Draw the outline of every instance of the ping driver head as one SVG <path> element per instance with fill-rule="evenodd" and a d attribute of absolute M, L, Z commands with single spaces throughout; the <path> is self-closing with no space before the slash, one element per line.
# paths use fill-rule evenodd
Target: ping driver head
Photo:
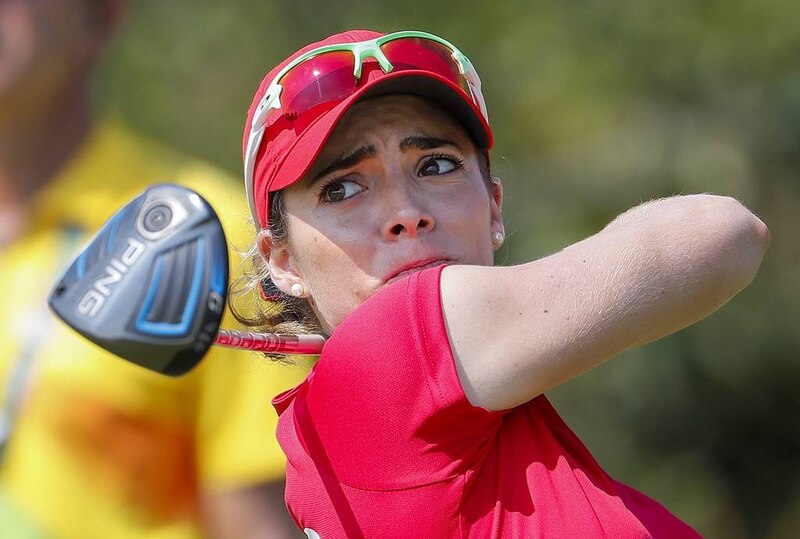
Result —
<path fill-rule="evenodd" d="M 65 323 L 90 340 L 118 356 L 151 370 L 174 376 L 186 373 L 202 359 L 216 336 L 224 310 L 228 280 L 228 251 L 223 229 L 215 212 L 203 198 L 187 188 L 170 184 L 160 184 L 149 188 L 114 214 L 77 257 L 59 280 L 49 296 L 49 306 Z"/>

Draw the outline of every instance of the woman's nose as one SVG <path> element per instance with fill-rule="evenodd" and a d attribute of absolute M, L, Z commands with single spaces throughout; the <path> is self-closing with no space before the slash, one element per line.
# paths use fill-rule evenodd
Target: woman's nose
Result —
<path fill-rule="evenodd" d="M 435 221 L 430 212 L 425 209 L 421 201 L 415 199 L 414 194 L 402 193 L 394 193 L 391 204 L 387 207 L 388 215 L 383 227 L 383 236 L 389 240 L 399 239 L 403 237 L 415 238 L 421 233 L 434 229 Z"/>

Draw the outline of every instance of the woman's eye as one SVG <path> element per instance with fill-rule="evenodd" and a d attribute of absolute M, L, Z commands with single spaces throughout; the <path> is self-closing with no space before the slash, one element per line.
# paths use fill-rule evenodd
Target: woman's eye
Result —
<path fill-rule="evenodd" d="M 457 161 L 449 157 L 437 157 L 428 160 L 424 163 L 420 172 L 424 176 L 440 175 L 448 173 L 458 168 L 459 164 Z"/>
<path fill-rule="evenodd" d="M 364 190 L 359 184 L 353 181 L 345 180 L 335 181 L 325 186 L 322 191 L 322 198 L 324 202 L 331 203 L 339 202 L 347 199 Z"/>

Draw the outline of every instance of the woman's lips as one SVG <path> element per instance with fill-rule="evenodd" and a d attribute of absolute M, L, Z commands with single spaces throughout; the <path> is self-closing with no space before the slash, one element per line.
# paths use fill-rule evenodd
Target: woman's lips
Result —
<path fill-rule="evenodd" d="M 451 263 L 451 260 L 444 258 L 429 259 L 431 258 L 412 262 L 401 267 L 390 274 L 388 279 L 385 280 L 385 284 L 390 284 L 403 278 L 413 273 L 437 266 L 443 264 Z"/>

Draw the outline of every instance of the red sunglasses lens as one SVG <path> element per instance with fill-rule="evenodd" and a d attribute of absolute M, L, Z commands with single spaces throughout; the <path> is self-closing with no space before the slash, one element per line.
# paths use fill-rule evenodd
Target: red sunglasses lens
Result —
<path fill-rule="evenodd" d="M 359 82 L 354 77 L 353 72 L 355 59 L 352 51 L 333 51 L 319 54 L 296 66 L 283 76 L 279 82 L 282 88 L 280 114 L 290 118 L 297 117 L 315 107 L 340 101 L 352 94 L 357 89 Z M 460 73 L 458 65 L 452 57 L 452 51 L 446 46 L 426 38 L 401 38 L 384 43 L 381 48 L 393 67 L 393 71 L 410 70 L 421 70 L 435 73 L 459 86 L 471 97 L 471 92 L 465 77 Z M 362 81 L 365 80 L 370 70 L 380 68 L 374 58 L 366 58 L 362 67 Z"/>
<path fill-rule="evenodd" d="M 465 77 L 461 74 L 457 63 L 453 58 L 453 51 L 444 45 L 426 38 L 402 38 L 385 43 L 380 47 L 393 66 L 395 71 L 400 70 L 423 70 L 435 73 L 453 82 L 471 96 L 470 89 Z"/>
<path fill-rule="evenodd" d="M 302 114 L 315 106 L 343 99 L 352 93 L 357 85 L 353 75 L 354 63 L 353 53 L 349 51 L 335 51 L 323 53 L 304 62 L 289 71 L 279 82 L 283 89 L 281 95 L 282 112 L 290 117 Z"/>

